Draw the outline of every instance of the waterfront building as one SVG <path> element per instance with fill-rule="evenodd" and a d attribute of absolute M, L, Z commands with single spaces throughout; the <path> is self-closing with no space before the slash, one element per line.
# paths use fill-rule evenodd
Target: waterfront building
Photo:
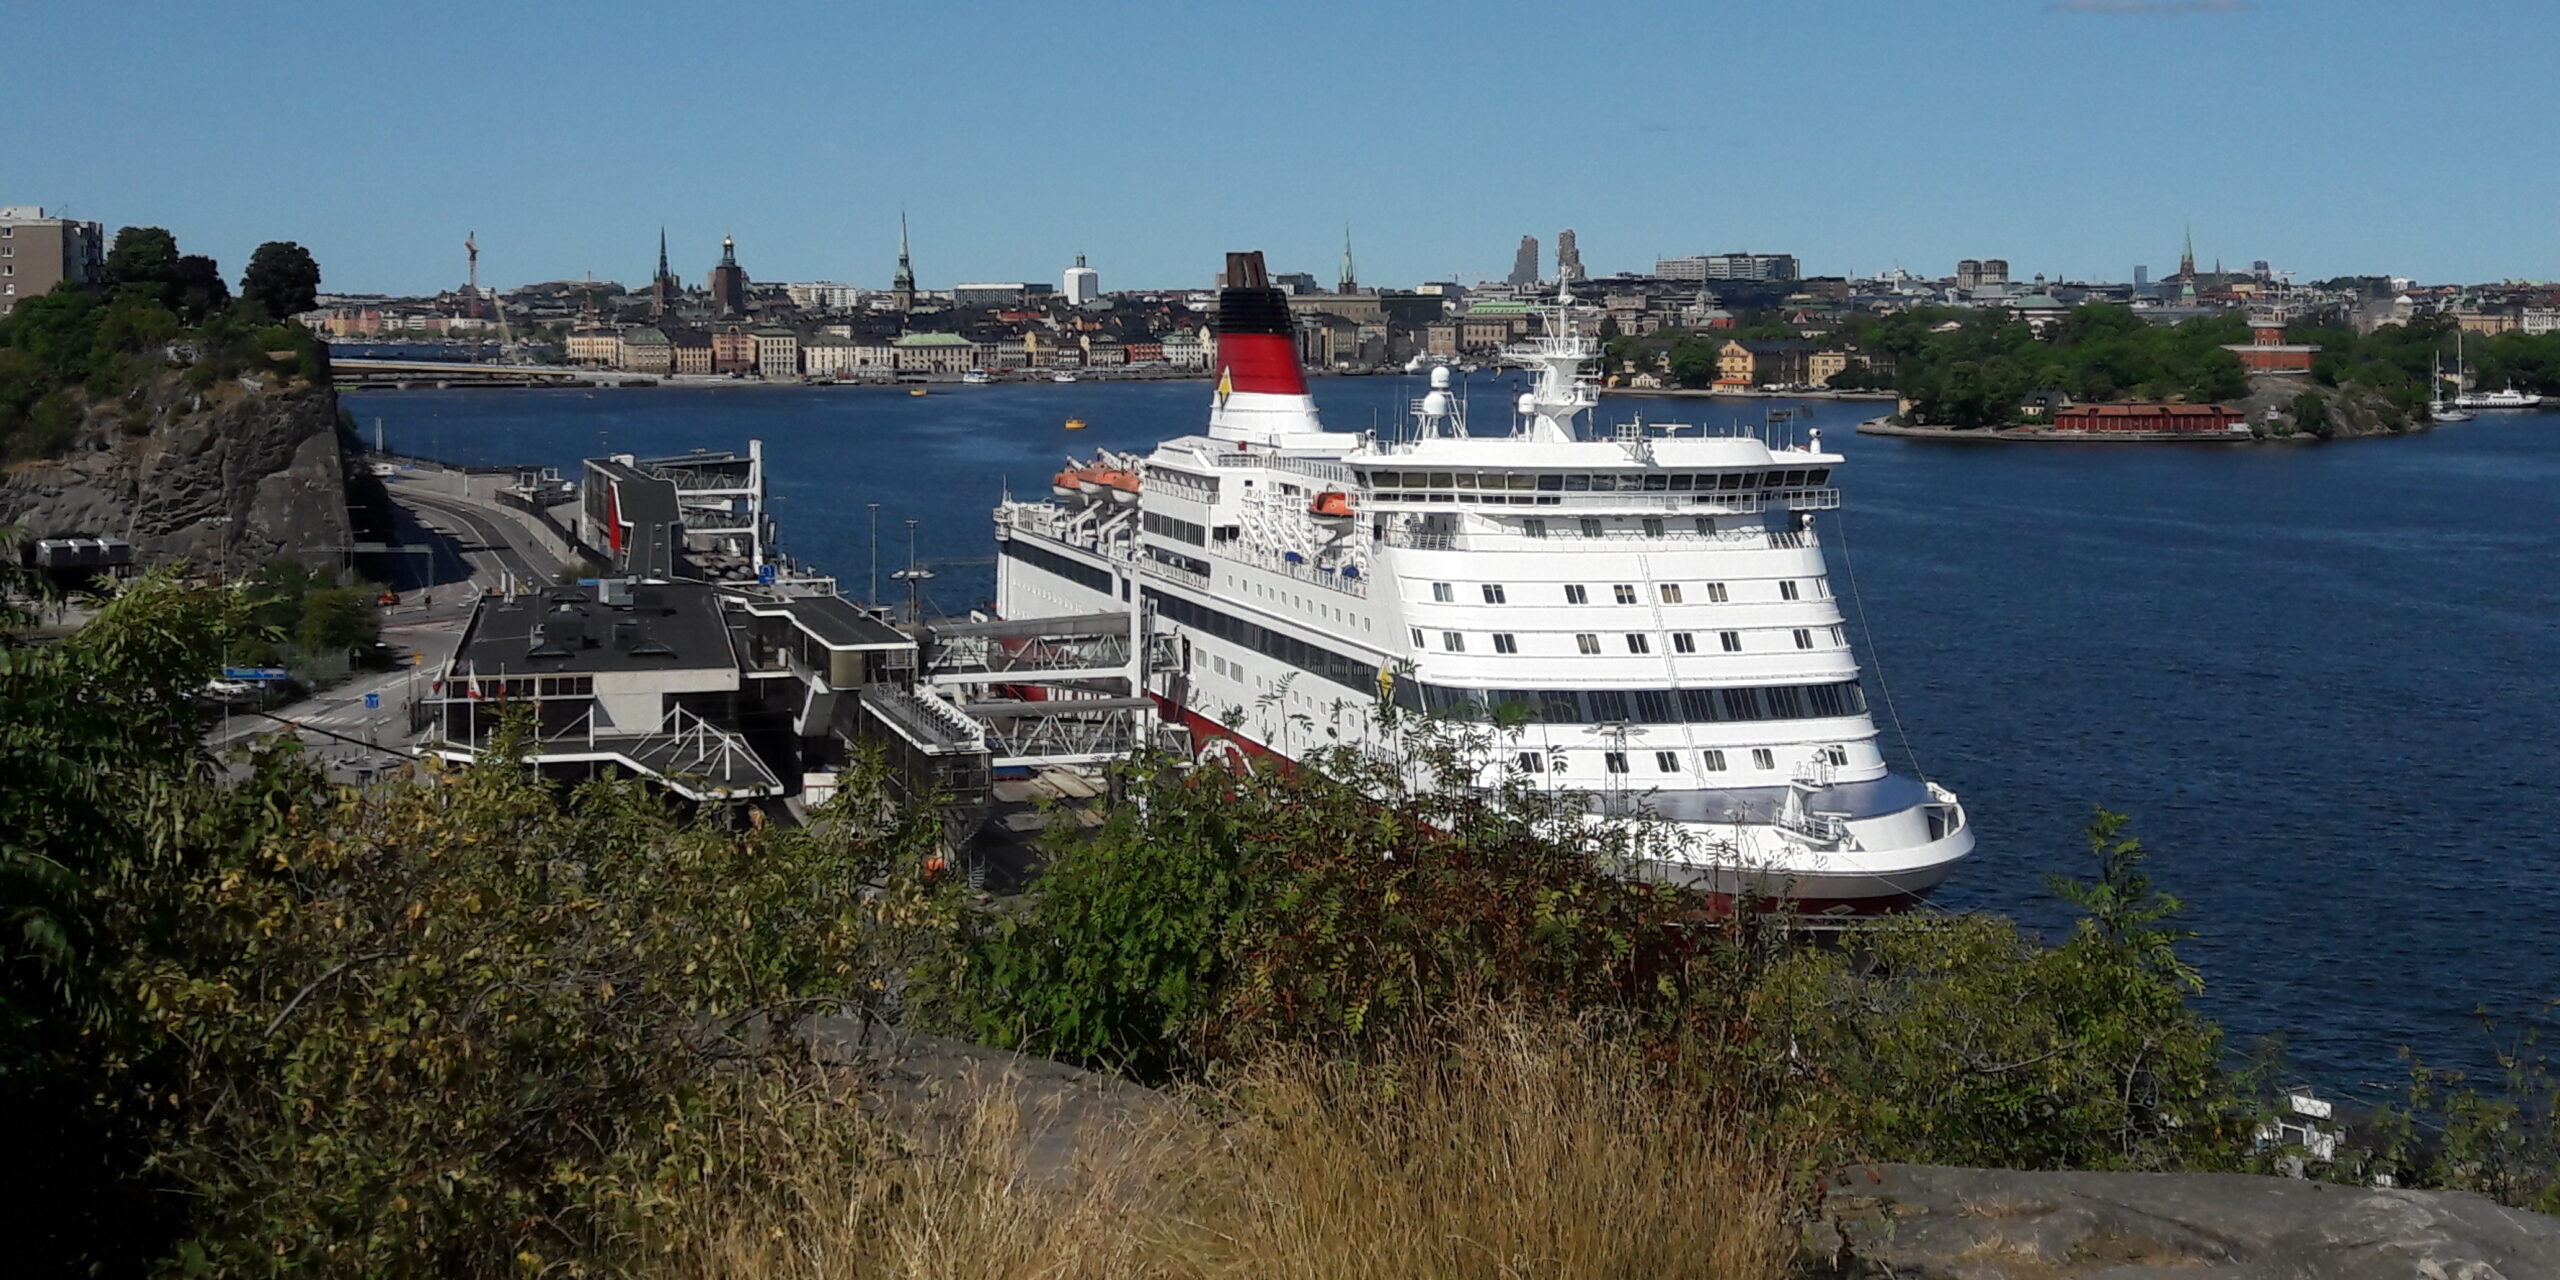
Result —
<path fill-rule="evenodd" d="M 1087 266 L 1085 255 L 1078 254 L 1074 265 L 1066 270 L 1063 274 L 1061 296 L 1070 307 L 1081 307 L 1097 301 L 1101 296 L 1097 272 Z"/>
<path fill-rule="evenodd" d="M 961 335 L 949 333 L 911 333 L 899 337 L 893 344 L 896 371 L 903 373 L 960 373 L 977 366 L 977 345 Z"/>
<path fill-rule="evenodd" d="M 770 379 L 795 379 L 801 376 L 798 335 L 790 329 L 775 325 L 759 325 L 748 331 L 754 343 L 754 369 L 759 376 Z"/>
<path fill-rule="evenodd" d="M 2055 430 L 2101 433 L 2131 432 L 2212 435 L 2246 431 L 2246 411 L 2240 407 L 2215 403 L 2195 404 L 2160 402 L 2121 402 L 2071 405 L 2053 413 Z"/>
<path fill-rule="evenodd" d="M 674 371 L 672 347 L 668 335 L 655 327 L 634 327 L 620 331 L 616 366 L 622 370 L 663 375 Z"/>
<path fill-rule="evenodd" d="M 104 281 L 105 232 L 102 223 L 50 217 L 41 206 L 0 206 L 0 317 L 9 313 L 20 298 L 46 295 L 62 282 L 93 283 Z"/>
<path fill-rule="evenodd" d="M 714 373 L 723 374 L 752 372 L 756 366 L 756 347 L 753 334 L 745 324 L 732 322 L 715 327 L 710 333 Z"/>
<path fill-rule="evenodd" d="M 1162 343 L 1150 340 L 1142 340 L 1125 343 L 1127 363 L 1134 365 L 1159 365 L 1165 363 L 1165 352 Z"/>
<path fill-rule="evenodd" d="M 710 334 L 703 330 L 686 327 L 669 327 L 664 330 L 668 340 L 673 373 L 687 375 L 711 375 L 714 371 L 713 345 Z"/>
<path fill-rule="evenodd" d="M 708 286 L 712 307 L 721 315 L 744 315 L 747 309 L 747 277 L 736 261 L 734 239 L 725 234 L 722 239 L 722 253 L 720 263 L 709 273 Z"/>
<path fill-rule="evenodd" d="M 1089 367 L 1122 367 L 1129 363 L 1126 345 L 1117 339 L 1101 334 L 1088 334 L 1082 339 L 1085 355 L 1084 363 Z"/>
<path fill-rule="evenodd" d="M 863 367 L 860 354 L 866 344 L 848 336 L 821 333 L 804 339 L 800 344 L 801 367 L 804 374 L 811 378 L 834 378 L 857 374 Z"/>
<path fill-rule="evenodd" d="M 1180 330 L 1162 335 L 1159 341 L 1164 363 L 1178 369 L 1205 369 L 1209 362 L 1208 347 L 1196 331 Z"/>
<path fill-rule="evenodd" d="M 1719 387 L 1739 389 L 1761 386 L 1805 384 L 1810 379 L 1809 363 L 1816 344 L 1803 339 L 1750 340 L 1728 340 L 1718 350 Z"/>
<path fill-rule="evenodd" d="M 1514 256 L 1512 267 L 1504 282 L 1515 287 L 1535 285 L 1539 280 L 1541 259 L 1539 242 L 1535 236 L 1523 235 Z"/>
<path fill-rule="evenodd" d="M 569 329 L 564 345 L 564 354 L 569 364 L 602 368 L 617 365 L 621 357 L 620 335 L 615 327 L 587 322 Z"/>

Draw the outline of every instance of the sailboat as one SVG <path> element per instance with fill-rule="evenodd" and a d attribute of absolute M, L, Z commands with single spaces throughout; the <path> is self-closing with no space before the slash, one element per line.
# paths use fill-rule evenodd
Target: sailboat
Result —
<path fill-rule="evenodd" d="M 2472 421 L 2476 415 L 2460 403 L 2461 396 L 2450 402 L 2443 395 L 2444 376 L 2439 355 L 2434 371 L 2428 414 L 2429 419 L 2436 423 L 2454 423 Z M 2458 393 L 2462 368 L 2460 353 L 2462 331 L 2457 327 L 2457 356 L 2455 382 Z"/>

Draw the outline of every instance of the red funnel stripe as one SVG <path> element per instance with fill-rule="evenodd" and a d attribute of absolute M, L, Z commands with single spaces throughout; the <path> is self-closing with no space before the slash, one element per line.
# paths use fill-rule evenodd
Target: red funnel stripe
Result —
<path fill-rule="evenodd" d="M 1307 387 L 1298 362 L 1294 340 L 1291 336 L 1254 333 L 1232 333 L 1219 335 L 1220 386 L 1235 393 L 1307 395 Z"/>

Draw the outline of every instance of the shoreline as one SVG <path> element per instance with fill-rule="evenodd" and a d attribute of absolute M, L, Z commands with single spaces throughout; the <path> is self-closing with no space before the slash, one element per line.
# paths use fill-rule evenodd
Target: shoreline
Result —
<path fill-rule="evenodd" d="M 1893 424 L 1884 416 L 1860 421 L 1855 428 L 1859 434 L 1977 444 L 2012 443 L 2176 443 L 2220 445 L 2281 442 L 2245 432 L 2200 433 L 2143 431 L 2105 432 L 2066 431 L 2025 427 L 1974 429 Z"/>

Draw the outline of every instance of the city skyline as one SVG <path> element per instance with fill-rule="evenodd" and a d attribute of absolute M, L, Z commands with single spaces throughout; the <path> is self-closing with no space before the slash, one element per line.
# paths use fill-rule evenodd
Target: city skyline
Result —
<path fill-rule="evenodd" d="M 1331 276 L 1349 222 L 1368 283 L 1501 280 L 1520 237 L 1576 229 L 1591 276 L 1647 269 L 1657 257 L 1750 250 L 1797 254 L 1808 274 L 1949 273 L 1959 258 L 2006 257 L 2017 275 L 2125 280 L 2138 263 L 2165 275 L 2190 224 L 2206 261 L 2267 259 L 2303 278 L 2384 271 L 2436 282 L 2560 277 L 2560 250 L 2546 226 L 2560 178 L 2514 161 L 2497 99 L 2445 92 L 2443 72 L 2494 48 L 2501 65 L 2534 65 L 2560 51 L 2560 11 L 2500 1 L 2422 12 L 2379 1 L 1971 0 L 1915 12 L 1897 4 L 1633 6 L 1604 24 L 1538 5 L 1485 5 L 1467 21 L 1318 7 L 1280 16 L 998 6 L 1002 21 L 778 4 L 741 23 L 678 15 L 608 24 L 592 6 L 444 6 L 421 12 L 297 10 L 294 22 L 241 28 L 175 5 L 118 5 L 119 21 L 63 14 L 53 56 L 12 75 L 10 105 L 73 126 L 33 133 L 16 151 L 1 199 L 116 225 L 161 225 L 235 274 L 260 240 L 295 239 L 313 250 L 332 292 L 426 293 L 462 283 L 464 233 L 477 232 L 484 282 L 500 287 L 586 276 L 646 286 L 663 224 L 677 275 L 698 284 L 731 234 L 751 278 L 888 287 L 906 210 L 920 289 L 980 280 L 1053 280 L 1082 253 L 1110 287 L 1206 287 L 1226 248 L 1263 248 L 1276 268 Z M 1304 109 L 1333 99 L 1383 104 L 1338 114 Z"/>

